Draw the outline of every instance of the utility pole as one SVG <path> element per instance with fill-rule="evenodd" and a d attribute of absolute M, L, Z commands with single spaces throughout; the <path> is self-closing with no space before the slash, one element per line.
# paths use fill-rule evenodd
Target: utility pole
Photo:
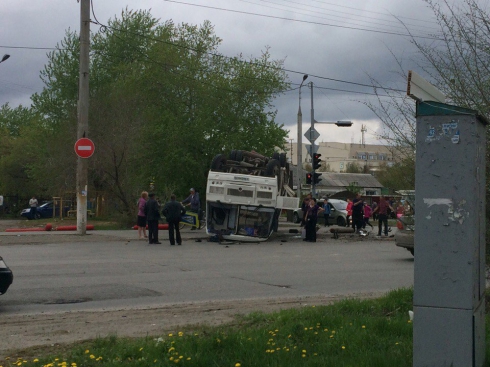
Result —
<path fill-rule="evenodd" d="M 311 145 L 310 149 L 309 153 L 312 160 L 312 186 L 311 184 L 313 198 L 314 197 L 316 196 L 315 170 L 314 163 L 313 164 L 314 148 L 314 142 L 315 141 L 310 138 Z M 309 83 L 311 95 L 311 122 L 310 131 L 312 132 L 316 131 L 314 126 L 315 124 L 314 113 L 313 90 L 313 83 L 311 80 Z"/>
<path fill-rule="evenodd" d="M 78 120 L 77 139 L 88 137 L 89 92 L 89 62 L 90 40 L 90 0 L 80 0 L 80 50 L 79 73 Z M 77 197 L 77 233 L 81 235 L 86 235 L 87 216 L 88 174 L 88 160 L 78 156 L 77 161 L 77 181 L 76 185 Z"/>
<path fill-rule="evenodd" d="M 302 166 L 302 123 L 301 100 L 301 88 L 304 82 L 309 76 L 305 74 L 300 85 L 299 90 L 299 105 L 297 117 L 297 197 L 301 199 L 301 187 L 303 171 Z"/>

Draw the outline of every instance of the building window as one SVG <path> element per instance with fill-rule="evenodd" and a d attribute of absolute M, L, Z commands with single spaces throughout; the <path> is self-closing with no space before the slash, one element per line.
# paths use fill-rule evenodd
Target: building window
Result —
<path fill-rule="evenodd" d="M 377 193 L 375 190 L 366 190 L 366 195 L 374 196 L 378 194 Z"/>
<path fill-rule="evenodd" d="M 357 186 L 358 188 L 359 185 L 357 181 L 353 181 L 355 182 L 351 182 L 350 185 L 353 186 Z"/>
<path fill-rule="evenodd" d="M 369 156 L 369 160 L 375 160 L 375 156 L 371 154 Z"/>

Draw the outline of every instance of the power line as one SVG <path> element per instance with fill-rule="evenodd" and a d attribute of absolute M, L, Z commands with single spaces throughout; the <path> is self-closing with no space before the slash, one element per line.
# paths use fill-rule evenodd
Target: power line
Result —
<path fill-rule="evenodd" d="M 314 18 L 334 20 L 345 19 L 352 21 L 350 17 L 339 15 L 337 14 L 344 14 L 356 17 L 362 17 L 363 23 L 373 24 L 382 27 L 391 27 L 405 30 L 409 26 L 421 27 L 429 30 L 436 31 L 437 29 L 433 27 L 417 26 L 410 24 L 401 24 L 401 22 L 397 20 L 385 20 L 363 15 L 362 16 L 346 12 L 338 11 L 334 11 L 337 13 L 333 19 L 331 18 L 331 14 L 320 11 L 318 9 L 328 11 L 329 9 L 321 7 L 317 7 L 292 1 L 284 0 L 282 2 L 301 5 L 305 7 L 312 8 L 313 10 L 306 9 L 293 6 L 284 5 L 268 0 L 256 0 L 261 2 L 259 3 L 243 0 L 239 0 L 239 1 L 272 9 L 283 10 L 288 10 L 293 9 L 306 11 L 307 13 L 322 14 L 328 17 L 324 17 L 316 15 L 306 14 L 303 12 L 294 12 L 295 14 L 299 14 Z M 266 5 L 260 3 L 267 3 L 277 5 L 284 8 L 280 8 Z M 378 22 L 368 21 L 364 19 L 373 19 Z M 363 25 L 358 23 L 351 23 L 351 25 Z M 395 24 L 383 24 L 379 22 L 391 23 Z M 356 18 L 354 21 L 358 21 Z"/>
<path fill-rule="evenodd" d="M 368 32 L 384 34 L 415 38 L 434 40 L 444 41 L 443 39 L 435 37 L 429 36 L 417 36 L 403 33 L 375 30 L 370 29 L 353 27 L 337 25 L 325 23 L 301 20 L 290 18 L 268 15 L 249 12 L 215 7 L 203 5 L 195 4 L 173 0 L 162 0 L 164 1 L 184 5 L 194 6 L 197 7 L 217 10 L 241 14 L 250 15 L 261 17 L 274 19 L 285 20 L 295 22 L 302 23 L 332 27 L 345 29 L 358 30 Z"/>

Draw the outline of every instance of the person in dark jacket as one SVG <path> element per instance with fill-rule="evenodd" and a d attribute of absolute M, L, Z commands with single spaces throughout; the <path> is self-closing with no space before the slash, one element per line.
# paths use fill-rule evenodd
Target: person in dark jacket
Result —
<path fill-rule="evenodd" d="M 302 241 L 312 242 L 316 242 L 316 226 L 317 222 L 318 214 L 322 212 L 323 208 L 319 207 L 316 203 L 316 199 L 312 197 L 309 201 L 309 205 L 306 210 L 305 221 L 306 237 Z"/>
<path fill-rule="evenodd" d="M 149 244 L 161 244 L 158 239 L 158 225 L 160 217 L 160 207 L 159 203 L 155 199 L 155 194 L 150 192 L 149 199 L 145 206 L 145 214 L 147 219 L 148 227 L 148 232 Z"/>
<path fill-rule="evenodd" d="M 173 193 L 170 198 L 171 200 L 165 204 L 162 212 L 166 219 L 169 226 L 169 237 L 170 245 L 175 245 L 175 239 L 180 246 L 182 243 L 179 227 L 181 216 L 185 214 L 185 209 L 183 205 L 176 200 L 176 197 Z M 176 235 L 174 238 L 174 230 Z"/>

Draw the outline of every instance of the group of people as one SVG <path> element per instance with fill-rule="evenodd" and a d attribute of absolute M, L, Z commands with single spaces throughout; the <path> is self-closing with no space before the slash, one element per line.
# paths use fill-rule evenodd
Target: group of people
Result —
<path fill-rule="evenodd" d="M 191 187 L 189 196 L 181 202 L 177 202 L 175 194 L 172 194 L 169 201 L 161 208 L 160 204 L 155 198 L 155 194 L 143 191 L 138 202 L 138 214 L 137 218 L 138 234 L 140 239 L 148 239 L 149 244 L 160 244 L 158 236 L 158 225 L 161 218 L 161 214 L 165 217 L 169 227 L 169 237 L 170 245 L 182 245 L 182 240 L 179 228 L 181 218 L 186 212 L 184 205 L 190 205 L 190 210 L 199 213 L 200 209 L 200 203 L 199 196 L 195 189 Z M 148 227 L 148 236 L 145 228 Z"/>
<path fill-rule="evenodd" d="M 388 220 L 390 212 L 395 212 L 389 201 L 382 195 L 380 198 L 379 203 L 373 202 L 372 207 L 362 200 L 360 193 L 359 192 L 353 200 L 347 199 L 347 226 L 353 225 L 351 226 L 357 233 L 362 230 L 368 225 L 373 228 L 370 222 L 371 215 L 374 220 L 378 219 L 378 236 L 381 236 L 382 231 L 386 237 L 388 234 Z"/>
<path fill-rule="evenodd" d="M 364 229 L 368 226 L 373 227 L 370 222 L 370 218 L 378 219 L 378 237 L 383 233 L 388 237 L 388 220 L 390 212 L 395 212 L 389 201 L 383 196 L 380 197 L 379 203 L 374 202 L 372 206 L 363 201 L 359 192 L 353 200 L 347 199 L 347 226 L 352 225 L 353 230 L 358 232 Z M 301 207 L 303 214 L 303 218 L 301 224 L 304 228 L 305 232 L 303 240 L 309 242 L 316 242 L 316 229 L 319 214 L 323 214 L 324 218 L 324 225 L 329 227 L 329 218 L 331 210 L 328 199 L 324 199 L 322 206 L 318 205 L 316 199 L 309 193 L 304 199 Z M 397 206 L 397 215 L 399 215 L 400 208 Z"/>

